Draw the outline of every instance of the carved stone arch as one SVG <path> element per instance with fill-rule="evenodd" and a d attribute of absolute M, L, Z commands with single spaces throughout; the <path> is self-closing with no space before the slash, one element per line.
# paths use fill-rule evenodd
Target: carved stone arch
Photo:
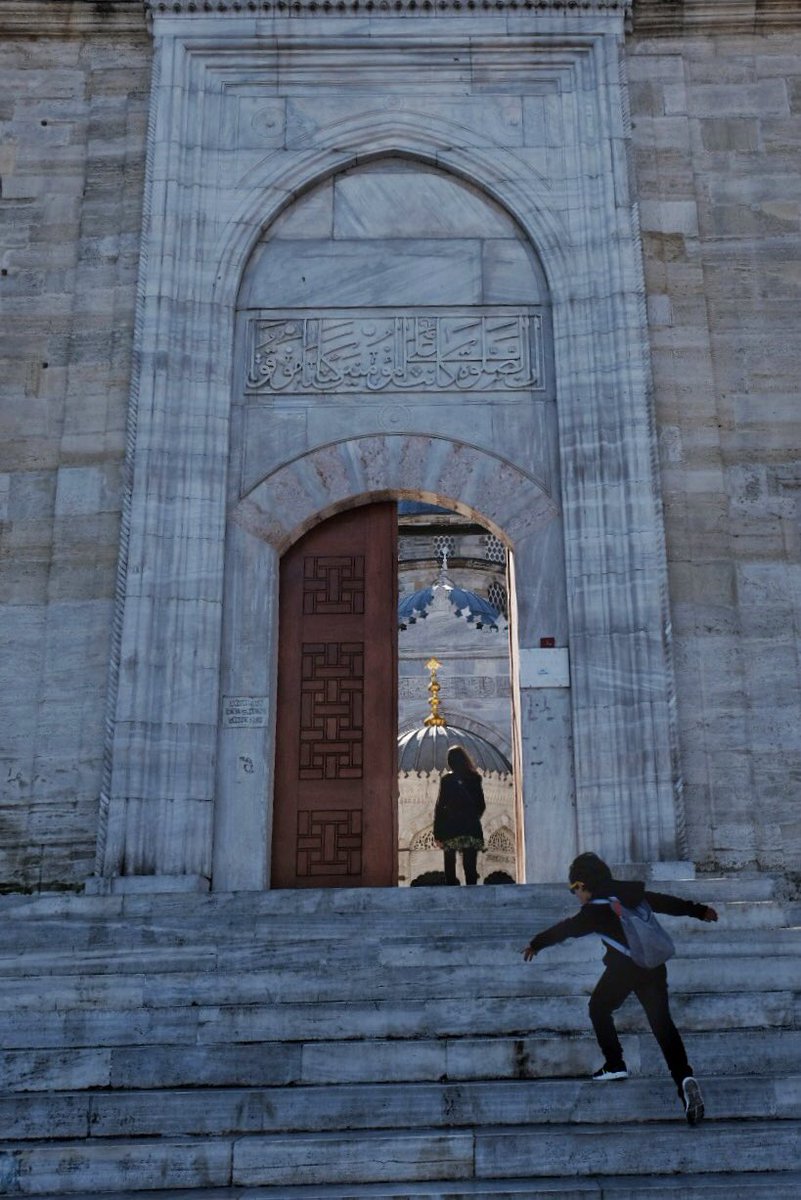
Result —
<path fill-rule="evenodd" d="M 559 513 L 556 504 L 537 480 L 497 455 L 465 442 L 416 434 L 386 434 L 355 438 L 313 449 L 274 471 L 241 500 L 230 516 L 233 523 L 281 553 L 316 523 L 349 507 L 385 499 L 418 499 L 443 505 L 480 520 L 511 548 L 516 542 L 543 530 Z"/>

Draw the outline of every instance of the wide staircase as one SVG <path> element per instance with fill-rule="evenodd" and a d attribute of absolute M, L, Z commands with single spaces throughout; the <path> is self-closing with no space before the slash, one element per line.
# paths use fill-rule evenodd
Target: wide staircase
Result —
<path fill-rule="evenodd" d="M 797 1197 L 801 1189 L 801 938 L 797 911 L 777 900 L 772 879 L 759 877 L 655 885 L 717 906 L 719 925 L 666 918 L 679 948 L 669 968 L 675 1016 L 704 1089 L 708 1119 L 690 1129 L 638 1005 L 630 999 L 618 1017 L 632 1079 L 601 1085 L 586 1078 L 600 1062 L 588 1025 L 587 996 L 599 974 L 600 944 L 593 937 L 551 949 L 526 966 L 519 953 L 533 932 L 575 910 L 564 885 L 123 897 L 42 896 L 0 898 L 0 1194 L 102 1200 L 146 1194 L 159 1200 L 235 1200 L 367 1197 L 595 1197 L 610 1200 L 666 1200 L 680 1197 Z"/>

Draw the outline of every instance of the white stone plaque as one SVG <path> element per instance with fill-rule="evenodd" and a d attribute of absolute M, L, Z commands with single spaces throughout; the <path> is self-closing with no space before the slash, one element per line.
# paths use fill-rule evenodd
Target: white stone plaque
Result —
<path fill-rule="evenodd" d="M 521 688 L 561 688 L 570 686 L 568 650 L 565 646 L 556 648 L 521 648 L 519 652 L 520 664 L 519 676 Z"/>
<path fill-rule="evenodd" d="M 225 696 L 223 700 L 223 728 L 264 728 L 267 723 L 267 696 L 253 696 L 237 697 Z"/>

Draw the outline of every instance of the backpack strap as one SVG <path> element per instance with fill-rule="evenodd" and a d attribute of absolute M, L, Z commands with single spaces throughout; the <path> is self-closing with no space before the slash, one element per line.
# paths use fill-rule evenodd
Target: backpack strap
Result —
<path fill-rule="evenodd" d="M 616 949 L 627 957 L 632 958 L 631 952 L 630 948 L 607 934 L 599 934 L 599 936 L 606 945 Z M 612 896 L 607 899 L 594 899 L 588 902 L 591 904 L 608 905 L 619 918 L 620 916 L 621 903 L 617 897 Z"/>

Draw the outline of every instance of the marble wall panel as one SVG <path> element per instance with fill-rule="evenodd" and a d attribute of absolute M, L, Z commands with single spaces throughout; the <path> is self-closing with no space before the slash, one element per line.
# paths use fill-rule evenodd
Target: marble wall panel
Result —
<path fill-rule="evenodd" d="M 236 499 L 246 494 L 281 463 L 293 459 L 303 452 L 309 444 L 308 423 L 309 414 L 306 408 L 289 410 L 263 406 L 251 406 L 241 413 L 242 427 L 241 441 L 237 437 L 237 429 L 233 430 L 234 439 L 241 447 L 241 473 Z"/>
<path fill-rule="evenodd" d="M 483 304 L 526 304 L 547 302 L 548 289 L 542 271 L 531 250 L 519 239 L 485 237 L 482 249 L 482 281 L 483 287 L 482 300 Z"/>
<path fill-rule="evenodd" d="M 386 432 L 410 432 L 468 439 L 473 444 L 486 444 L 491 435 L 492 421 L 491 405 L 486 399 L 434 404 L 404 393 L 399 397 L 374 398 L 371 403 L 350 406 L 339 404 L 332 407 L 323 396 L 320 403 L 308 413 L 308 443 L 312 446 L 353 436 Z"/>
<path fill-rule="evenodd" d="M 573 758 L 573 723 L 568 689 L 521 689 L 520 703 L 523 717 L 520 755 L 528 786 L 525 833 L 527 861 L 541 859 L 547 866 L 538 873 L 549 882 L 564 879 L 564 870 L 579 849 Z M 586 840 L 581 846 L 595 844 Z"/>
<path fill-rule="evenodd" d="M 334 212 L 333 233 L 334 239 L 371 238 L 514 238 L 517 232 L 510 218 L 480 195 L 463 185 L 456 185 L 443 174 L 412 169 L 384 173 L 378 165 L 375 170 L 347 172 L 334 181 Z"/>
<path fill-rule="evenodd" d="M 291 240 L 305 238 L 327 239 L 333 236 L 333 199 L 334 193 L 333 180 L 305 194 L 300 203 L 293 204 L 270 225 L 269 234 L 270 238 L 286 238 Z"/>
<path fill-rule="evenodd" d="M 517 411 L 518 404 L 506 404 L 497 406 L 491 411 L 493 443 L 501 454 L 511 462 L 527 467 L 551 496 L 560 496 L 559 479 L 554 467 L 558 464 L 558 434 L 555 408 L 552 402 L 537 400 L 533 402 L 526 400 L 518 402 L 528 410 L 525 414 Z M 525 423 L 528 427 L 525 434 L 521 437 L 521 429 Z"/>
<path fill-rule="evenodd" d="M 251 727 L 235 727 L 223 721 L 219 732 L 214 812 L 213 875 L 218 890 L 249 888 L 257 890 L 267 886 L 272 812 L 264 798 L 271 793 L 275 757 L 270 744 L 273 717 L 269 698 L 274 692 L 277 667 L 278 615 L 278 559 L 274 548 L 234 525 L 227 535 L 228 552 L 239 563 L 239 570 L 227 573 L 225 607 L 228 618 L 224 627 L 221 680 L 222 706 L 228 697 L 256 697 L 264 700 L 264 724 Z"/>
<path fill-rule="evenodd" d="M 323 130 L 362 117 L 366 107 L 376 108 L 377 114 L 387 112 L 408 114 L 413 121 L 415 116 L 429 116 L 434 109 L 438 118 L 448 124 L 450 137 L 458 139 L 468 148 L 478 141 L 513 146 L 522 142 L 522 98 L 514 95 L 491 95 L 479 98 L 465 94 L 456 99 L 442 95 L 422 94 L 416 89 L 409 89 L 405 94 L 393 95 L 390 102 L 380 92 L 364 97 L 351 97 L 330 92 L 323 107 L 316 98 L 294 96 L 289 99 L 286 142 L 288 148 L 305 144 Z"/>
<path fill-rule="evenodd" d="M 287 239 L 278 239 L 270 249 L 268 270 L 252 275 L 241 296 L 240 303 L 243 308 L 316 307 L 322 294 L 328 297 L 330 307 L 356 306 L 478 304 L 481 298 L 481 242 L 476 239 L 432 239 L 420 243 L 397 239 L 381 241 L 342 240 L 334 242 L 309 239 L 295 243 Z"/>

